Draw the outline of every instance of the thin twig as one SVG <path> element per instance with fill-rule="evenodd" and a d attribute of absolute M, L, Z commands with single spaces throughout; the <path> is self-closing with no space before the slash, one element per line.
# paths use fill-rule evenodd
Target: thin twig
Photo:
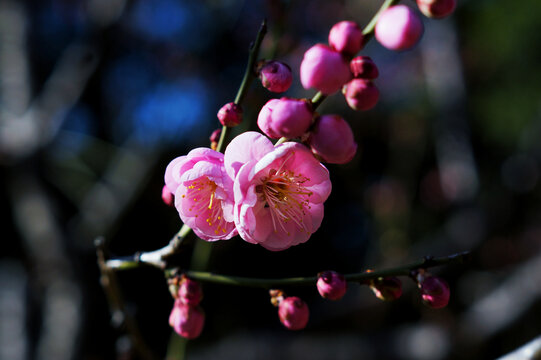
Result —
<path fill-rule="evenodd" d="M 105 292 L 111 313 L 113 325 L 118 329 L 124 324 L 135 349 L 142 358 L 146 360 L 155 360 L 157 359 L 145 343 L 135 320 L 127 313 L 125 303 L 120 289 L 118 285 L 118 281 L 115 273 L 107 264 L 105 253 L 105 239 L 100 237 L 95 240 L 98 263 L 101 275 L 100 280 L 102 286 Z"/>
<path fill-rule="evenodd" d="M 267 32 L 266 18 L 260 26 L 255 42 L 251 45 L 249 55 L 248 62 L 246 67 L 244 76 L 234 101 L 235 105 L 241 105 L 252 82 L 256 76 L 254 69 L 259 52 L 261 44 Z M 227 126 L 223 126 L 222 130 L 216 151 L 221 152 L 224 150 L 229 129 Z"/>
<path fill-rule="evenodd" d="M 170 275 L 177 274 L 181 272 L 190 278 L 198 281 L 216 283 L 227 285 L 268 288 L 297 285 L 313 285 L 318 281 L 318 276 L 268 279 L 221 275 L 208 272 L 196 271 L 183 271 L 176 269 L 166 272 Z M 468 261 L 470 257 L 469 251 L 438 258 L 426 258 L 421 261 L 393 268 L 376 271 L 345 274 L 346 280 L 352 282 L 363 282 L 368 280 L 391 276 L 410 276 L 413 271 L 445 265 L 463 263 Z"/>

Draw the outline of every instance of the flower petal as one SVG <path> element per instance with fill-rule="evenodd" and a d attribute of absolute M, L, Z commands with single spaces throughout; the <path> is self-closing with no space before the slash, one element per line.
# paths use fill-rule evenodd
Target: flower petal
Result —
<path fill-rule="evenodd" d="M 224 163 L 226 171 L 233 180 L 236 176 L 241 166 L 248 162 L 260 160 L 263 156 L 272 151 L 273 151 L 274 147 L 272 143 L 269 139 L 257 132 L 245 132 L 232 140 L 226 148 L 224 156 Z"/>

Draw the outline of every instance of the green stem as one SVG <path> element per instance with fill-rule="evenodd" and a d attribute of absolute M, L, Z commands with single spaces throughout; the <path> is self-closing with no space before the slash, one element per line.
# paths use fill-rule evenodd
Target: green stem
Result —
<path fill-rule="evenodd" d="M 245 71 L 244 76 L 234 101 L 235 105 L 241 105 L 252 82 L 255 78 L 256 74 L 254 70 L 262 41 L 267 32 L 266 20 L 263 20 L 255 40 L 250 49 L 248 61 Z M 222 130 L 216 151 L 222 152 L 227 142 L 227 136 L 230 128 L 223 125 Z"/>
<path fill-rule="evenodd" d="M 368 24 L 367 24 L 363 30 L 363 32 L 364 39 L 363 41 L 365 45 L 370 39 L 373 36 L 374 30 L 380 15 L 384 11 L 391 6 L 392 6 L 396 4 L 401 0 L 385 0 L 384 2 L 378 11 L 372 18 Z"/>
<path fill-rule="evenodd" d="M 327 95 L 325 95 L 320 92 L 319 92 L 315 94 L 311 101 L 312 105 L 312 109 L 315 111 L 324 100 L 326 99 Z"/>
<path fill-rule="evenodd" d="M 224 125 L 223 127 L 222 125 L 222 130 L 221 132 L 219 141 L 217 146 L 216 151 L 221 152 L 222 152 L 225 145 L 228 133 L 230 128 Z"/>
<path fill-rule="evenodd" d="M 249 287 L 272 288 L 296 285 L 313 285 L 317 282 L 318 276 L 306 277 L 278 278 L 274 279 L 253 278 L 215 274 L 209 272 L 195 271 L 188 270 L 183 272 L 184 274 L 192 279 L 203 282 L 220 283 L 218 284 L 228 285 Z M 358 282 L 390 276 L 410 276 L 412 271 L 445 265 L 464 263 L 471 257 L 469 251 L 440 258 L 425 258 L 424 260 L 398 267 L 378 271 L 354 273 L 344 275 L 347 281 Z M 171 271 L 169 275 L 177 272 Z"/>
<path fill-rule="evenodd" d="M 249 55 L 248 62 L 243 79 L 240 86 L 239 90 L 235 99 L 235 104 L 240 105 L 244 98 L 246 94 L 248 89 L 256 75 L 254 70 L 257 59 L 262 41 L 267 32 L 266 18 L 262 23 L 259 30 L 254 43 L 251 47 Z"/>

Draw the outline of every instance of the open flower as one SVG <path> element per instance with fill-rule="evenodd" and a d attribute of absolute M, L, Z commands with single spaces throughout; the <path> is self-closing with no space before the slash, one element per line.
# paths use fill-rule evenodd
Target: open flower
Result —
<path fill-rule="evenodd" d="M 185 156 L 178 157 L 171 161 L 166 170 L 165 181 L 167 187 L 175 196 L 175 206 L 183 222 L 192 229 L 203 240 L 211 241 L 229 239 L 237 234 L 233 220 L 233 181 L 225 171 L 223 154 L 207 148 L 195 148 Z"/>
<path fill-rule="evenodd" d="M 331 186 L 328 170 L 316 160 L 308 148 L 299 143 L 287 142 L 276 147 L 264 136 L 255 132 L 246 132 L 233 139 L 225 151 L 224 163 L 227 172 L 234 180 L 234 195 L 235 199 L 234 218 L 239 234 L 245 241 L 261 245 L 270 250 L 279 251 L 304 242 L 318 229 L 323 218 L 323 203 L 330 194 Z"/>

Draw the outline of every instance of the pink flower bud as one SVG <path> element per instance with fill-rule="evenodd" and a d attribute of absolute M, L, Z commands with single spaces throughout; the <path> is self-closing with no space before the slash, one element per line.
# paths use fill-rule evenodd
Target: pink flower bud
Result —
<path fill-rule="evenodd" d="M 344 86 L 343 93 L 348 104 L 353 110 L 366 111 L 372 109 L 377 103 L 379 99 L 379 91 L 375 84 L 371 80 L 359 79 L 354 79 Z"/>
<path fill-rule="evenodd" d="M 334 271 L 325 271 L 320 273 L 318 277 L 317 286 L 318 291 L 322 297 L 331 300 L 337 300 L 341 299 L 344 295 L 347 289 L 347 283 L 343 275 L 338 273 Z"/>
<path fill-rule="evenodd" d="M 226 104 L 218 111 L 217 116 L 221 124 L 225 126 L 232 127 L 239 125 L 242 121 L 242 116 L 243 112 L 241 106 L 231 102 Z"/>
<path fill-rule="evenodd" d="M 344 164 L 352 160 L 357 150 L 357 144 L 355 143 L 353 133 L 349 125 L 344 119 L 337 115 L 323 115 L 316 119 L 314 126 L 308 138 L 308 143 L 313 153 L 319 157 L 326 163 Z"/>
<path fill-rule="evenodd" d="M 205 318 L 205 314 L 200 306 L 192 306 L 184 304 L 178 298 L 175 302 L 169 318 L 169 323 L 178 334 L 183 337 L 189 339 L 193 339 L 199 336 L 203 329 Z"/>
<path fill-rule="evenodd" d="M 403 5 L 397 5 L 389 8 L 380 15 L 375 28 L 375 37 L 382 45 L 391 50 L 405 50 L 414 46 L 419 40 L 423 32 L 423 24 L 419 16 L 410 7 Z"/>
<path fill-rule="evenodd" d="M 257 122 L 259 127 L 265 134 L 271 138 L 278 138 L 282 137 L 293 138 L 299 137 L 306 132 L 311 123 L 313 114 L 310 104 L 306 100 L 293 99 L 284 97 L 280 99 L 271 99 L 264 105 L 259 114 Z"/>
<path fill-rule="evenodd" d="M 379 74 L 378 68 L 371 58 L 367 56 L 358 56 L 351 60 L 350 64 L 350 68 L 352 73 L 355 78 L 369 79 L 371 80 L 377 78 Z"/>
<path fill-rule="evenodd" d="M 426 16 L 432 18 L 440 19 L 445 17 L 453 13 L 456 7 L 456 0 L 417 0 L 417 4 L 420 11 Z"/>
<path fill-rule="evenodd" d="M 396 277 L 387 277 L 383 278 L 380 278 L 370 281 L 370 288 L 374 293 L 376 297 L 382 300 L 386 301 L 390 301 L 398 299 L 402 294 L 402 284 L 400 280 Z"/>
<path fill-rule="evenodd" d="M 297 297 L 288 297 L 280 302 L 279 306 L 278 313 L 280 320 L 285 327 L 291 330 L 299 330 L 303 329 L 306 325 L 308 321 L 309 317 L 309 311 L 308 307 L 304 301 Z"/>
<path fill-rule="evenodd" d="M 305 53 L 300 68 L 300 76 L 302 85 L 305 89 L 314 88 L 326 95 L 334 94 L 338 90 L 351 79 L 351 73 L 347 62 L 340 53 L 325 45 L 321 44 L 316 44 Z"/>
<path fill-rule="evenodd" d="M 161 194 L 163 202 L 167 205 L 169 206 L 173 206 L 174 204 L 174 196 L 171 192 L 167 187 L 165 184 L 162 189 L 162 194 Z"/>
<path fill-rule="evenodd" d="M 181 302 L 187 305 L 195 306 L 199 304 L 203 296 L 201 287 L 199 283 L 185 276 L 183 276 L 181 280 L 179 285 L 178 296 Z"/>
<path fill-rule="evenodd" d="M 291 68 L 287 64 L 277 61 L 266 61 L 261 67 L 259 71 L 259 76 L 263 86 L 270 91 L 280 93 L 288 90 L 292 83 L 292 77 Z"/>
<path fill-rule="evenodd" d="M 218 145 L 221 134 L 222 129 L 217 129 L 213 131 L 209 138 L 209 139 L 211 143 L 211 148 L 212 150 L 216 150 Z"/>
<path fill-rule="evenodd" d="M 433 276 L 428 276 L 423 278 L 419 285 L 423 300 L 424 304 L 432 308 L 437 309 L 445 307 L 449 303 L 450 291 L 448 284 L 441 278 Z"/>
<path fill-rule="evenodd" d="M 362 49 L 363 37 L 362 31 L 356 22 L 349 21 L 341 21 L 333 26 L 330 31 L 328 39 L 329 43 L 333 49 L 343 54 L 352 56 Z"/>

